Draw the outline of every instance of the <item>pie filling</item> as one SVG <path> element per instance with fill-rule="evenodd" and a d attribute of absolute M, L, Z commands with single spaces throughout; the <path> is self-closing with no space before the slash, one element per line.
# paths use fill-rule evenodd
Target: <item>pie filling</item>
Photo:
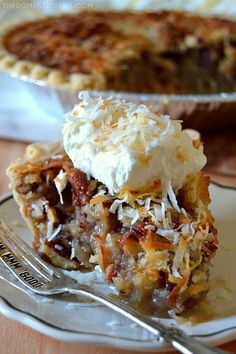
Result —
<path fill-rule="evenodd" d="M 181 121 L 171 120 L 169 116 L 153 113 L 148 107 L 112 98 L 94 98 L 84 91 L 79 96 L 79 102 L 66 116 L 62 131 L 63 142 L 30 145 L 27 149 L 25 157 L 12 163 L 7 172 L 10 178 L 12 191 L 23 216 L 34 234 L 34 247 L 44 259 L 56 266 L 68 270 L 91 269 L 99 267 L 107 281 L 113 284 L 119 292 L 130 301 L 143 304 L 147 302 L 160 308 L 173 309 L 175 313 L 179 313 L 199 302 L 207 294 L 210 262 L 218 246 L 217 232 L 213 224 L 213 218 L 208 207 L 210 200 L 208 189 L 209 179 L 202 172 L 206 159 L 198 132 L 182 131 Z"/>
<path fill-rule="evenodd" d="M 105 89 L 131 92 L 191 94 L 202 94 L 224 92 L 232 92 L 236 90 L 236 49 L 235 45 L 236 31 L 236 24 L 226 20 L 202 17 L 179 12 L 142 13 L 84 12 L 73 15 L 64 15 L 57 17 L 51 17 L 21 25 L 7 32 L 3 39 L 3 45 L 11 53 L 15 54 L 17 58 L 40 64 L 49 68 L 56 69 L 67 75 L 75 73 L 103 75 L 105 82 Z"/>
<path fill-rule="evenodd" d="M 86 268 L 91 270 L 99 264 L 108 282 L 113 283 L 121 294 L 141 302 L 147 298 L 159 306 L 174 309 L 176 313 L 193 306 L 204 298 L 208 290 L 209 263 L 217 247 L 216 231 L 213 225 L 213 219 L 208 208 L 209 198 L 208 189 L 209 179 L 200 172 L 196 175 L 189 177 L 174 199 L 171 191 L 165 199 L 161 198 L 160 185 L 157 181 L 151 190 L 141 193 L 131 193 L 124 195 L 110 195 L 105 185 L 92 178 L 88 179 L 87 175 L 74 167 L 66 155 L 55 155 L 37 162 L 24 162 L 14 168 L 14 192 L 16 200 L 20 201 L 22 214 L 34 232 L 34 246 L 44 259 L 58 267 L 69 270 Z"/>

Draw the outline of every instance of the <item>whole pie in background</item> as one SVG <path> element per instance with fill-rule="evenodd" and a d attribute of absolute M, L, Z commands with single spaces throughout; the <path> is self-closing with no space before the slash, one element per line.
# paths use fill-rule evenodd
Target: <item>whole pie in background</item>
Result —
<path fill-rule="evenodd" d="M 154 13 L 144 13 L 87 11 L 75 14 L 46 17 L 29 22 L 9 26 L 2 31 L 0 48 L 0 69 L 9 71 L 13 74 L 23 75 L 31 79 L 40 81 L 62 89 L 76 91 L 84 89 L 110 90 L 131 92 L 156 93 L 199 94 L 236 91 L 236 63 L 235 59 L 236 43 L 236 23 L 228 20 L 213 18 L 208 18 L 183 12 L 166 11 Z"/>

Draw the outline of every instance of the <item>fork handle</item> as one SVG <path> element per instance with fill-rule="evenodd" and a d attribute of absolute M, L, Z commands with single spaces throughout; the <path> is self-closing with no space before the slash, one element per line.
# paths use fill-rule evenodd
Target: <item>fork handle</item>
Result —
<path fill-rule="evenodd" d="M 79 294 L 88 297 L 101 303 L 105 305 L 115 311 L 121 314 L 127 318 L 135 322 L 152 333 L 163 338 L 166 342 L 170 344 L 178 351 L 184 354 L 211 354 L 216 353 L 220 354 L 227 353 L 219 349 L 212 348 L 204 344 L 192 337 L 188 336 L 181 330 L 177 328 L 171 328 L 164 325 L 159 321 L 157 322 L 150 319 L 140 313 L 122 302 L 121 301 L 112 299 L 110 296 L 100 292 L 84 284 L 79 284 L 79 289 L 68 289 L 68 293 Z"/>

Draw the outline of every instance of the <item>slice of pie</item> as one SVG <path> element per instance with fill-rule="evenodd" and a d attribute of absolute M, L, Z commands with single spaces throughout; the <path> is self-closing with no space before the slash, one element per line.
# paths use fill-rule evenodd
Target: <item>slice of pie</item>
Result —
<path fill-rule="evenodd" d="M 142 301 L 146 298 L 180 312 L 200 301 L 206 294 L 208 290 L 209 265 L 218 243 L 212 215 L 208 207 L 210 200 L 208 189 L 209 179 L 201 171 L 206 161 L 201 143 L 198 139 L 192 140 L 188 134 L 181 129 L 181 122 L 171 121 L 169 117 L 155 114 L 146 107 L 111 99 L 93 99 L 84 93 L 81 101 L 66 118 L 63 130 L 65 151 L 61 143 L 47 144 L 32 144 L 27 149 L 25 158 L 12 163 L 7 172 L 11 181 L 11 186 L 15 199 L 20 206 L 21 212 L 34 234 L 34 246 L 44 259 L 61 268 L 71 270 L 84 268 L 91 269 L 99 264 L 108 282 L 112 282 L 121 294 Z"/>
<path fill-rule="evenodd" d="M 64 89 L 76 91 L 84 89 L 113 90 L 133 92 L 191 94 L 198 94 L 224 92 L 232 92 L 236 90 L 236 23 L 231 21 L 217 18 L 208 18 L 184 12 L 165 11 L 156 13 L 84 11 L 76 14 L 64 15 L 43 18 L 17 25 L 9 25 L 2 32 L 0 40 L 0 69 L 51 85 Z"/>

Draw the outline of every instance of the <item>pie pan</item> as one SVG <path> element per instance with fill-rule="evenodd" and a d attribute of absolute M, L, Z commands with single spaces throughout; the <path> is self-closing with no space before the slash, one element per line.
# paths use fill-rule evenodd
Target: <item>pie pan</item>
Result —
<path fill-rule="evenodd" d="M 17 58 L 6 50 L 2 42 L 2 38 L 7 31 L 22 22 L 22 19 L 10 23 L 1 27 L 0 40 L 0 70 L 17 79 L 24 92 L 26 89 L 35 101 L 49 113 L 55 116 L 62 117 L 64 113 L 69 111 L 78 100 L 78 95 L 81 89 L 90 90 L 91 94 L 95 96 L 102 96 L 107 97 L 112 96 L 140 104 L 151 106 L 154 111 L 170 115 L 174 119 L 178 119 L 183 121 L 183 128 L 189 128 L 196 129 L 202 132 L 236 127 L 236 117 L 234 113 L 236 106 L 236 92 L 223 92 L 211 94 L 164 94 L 130 93 L 118 91 L 108 91 L 104 85 L 103 81 L 99 75 L 89 75 L 80 73 L 70 75 L 65 79 L 64 74 L 58 70 L 53 70 L 41 65 L 36 65 L 26 60 L 17 60 Z M 47 71 L 47 79 L 42 78 L 44 71 Z M 46 17 L 41 15 L 35 17 L 38 19 Z"/>
<path fill-rule="evenodd" d="M 224 93 L 204 95 L 177 95 L 155 94 L 142 94 L 121 92 L 93 90 L 89 92 L 94 96 L 100 96 L 107 97 L 111 96 L 123 99 L 140 104 L 152 106 L 154 110 L 170 115 L 174 119 L 179 119 L 183 121 L 184 128 L 189 128 L 196 129 L 202 132 L 232 128 L 236 128 L 236 92 L 230 93 Z M 3 73 L 2 75 L 9 75 L 17 80 L 17 84 L 23 91 L 27 90 L 31 97 L 39 104 L 42 109 L 62 120 L 64 114 L 72 109 L 73 105 L 78 102 L 78 96 L 79 92 L 71 92 L 54 88 L 42 81 L 30 79 L 26 76 L 13 73 L 7 74 Z"/>

